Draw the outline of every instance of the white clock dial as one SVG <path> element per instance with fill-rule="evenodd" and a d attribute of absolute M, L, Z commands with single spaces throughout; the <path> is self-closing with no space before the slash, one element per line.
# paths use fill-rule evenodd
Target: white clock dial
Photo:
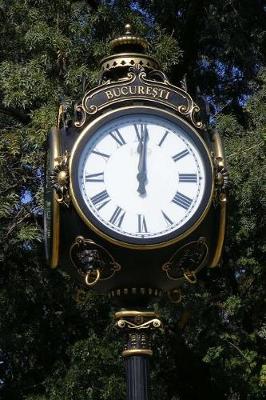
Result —
<path fill-rule="evenodd" d="M 102 228 L 114 233 L 118 237 L 142 241 L 163 240 L 184 228 L 191 219 L 195 219 L 206 192 L 206 169 L 203 157 L 193 137 L 187 133 L 183 126 L 159 115 L 142 112 L 137 112 L 117 117 L 102 123 L 95 132 L 84 141 L 77 165 L 78 185 L 84 208 Z"/>

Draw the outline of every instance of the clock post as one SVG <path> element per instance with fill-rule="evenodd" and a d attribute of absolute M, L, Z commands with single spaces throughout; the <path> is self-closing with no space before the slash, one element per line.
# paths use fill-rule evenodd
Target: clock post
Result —
<path fill-rule="evenodd" d="M 125 346 L 122 354 L 125 360 L 125 364 L 127 387 L 127 400 L 148 400 L 149 386 L 149 357 L 152 356 L 151 341 L 152 332 L 162 327 L 161 326 L 161 322 L 156 312 L 126 311 L 115 312 L 115 317 L 117 321 L 116 325 L 125 336 Z"/>
<path fill-rule="evenodd" d="M 196 283 L 203 269 L 219 266 L 225 234 L 227 173 L 221 140 L 218 132 L 210 129 L 203 123 L 204 117 L 203 112 L 183 88 L 172 85 L 161 70 L 157 60 L 147 54 L 148 44 L 146 40 L 131 33 L 130 25 L 126 25 L 126 34 L 111 41 L 112 54 L 102 60 L 99 86 L 86 91 L 70 119 L 68 110 L 61 106 L 57 126 L 48 134 L 45 194 L 45 241 L 47 262 L 53 268 L 62 268 L 87 289 L 108 296 L 114 308 L 117 329 L 125 336 L 125 346 L 122 353 L 125 362 L 128 400 L 148 400 L 149 382 L 149 358 L 152 354 L 151 342 L 153 334 L 162 329 L 162 323 L 152 307 L 165 295 L 174 303 L 182 301 L 182 290 Z"/>

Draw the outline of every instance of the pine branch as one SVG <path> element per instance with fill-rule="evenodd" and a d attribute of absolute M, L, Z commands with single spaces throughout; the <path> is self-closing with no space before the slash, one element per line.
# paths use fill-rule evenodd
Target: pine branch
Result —
<path fill-rule="evenodd" d="M 19 110 L 14 109 L 12 108 L 8 108 L 1 106 L 0 109 L 0 113 L 3 114 L 8 115 L 20 121 L 21 122 L 26 124 L 30 122 L 31 120 L 29 116 L 29 115 L 26 114 Z"/>
<path fill-rule="evenodd" d="M 87 0 L 86 2 L 93 10 L 97 10 L 97 9 L 100 5 L 101 1 L 100 3 L 100 0 L 96 1 L 98 0 Z M 72 3 L 75 3 L 79 1 L 80 0 L 75 0 L 77 1 L 72 1 Z"/>

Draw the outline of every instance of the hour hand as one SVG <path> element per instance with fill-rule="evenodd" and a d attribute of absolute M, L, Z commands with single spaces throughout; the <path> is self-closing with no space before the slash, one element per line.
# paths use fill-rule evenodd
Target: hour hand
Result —
<path fill-rule="evenodd" d="M 141 173 L 141 172 L 137 174 L 137 178 L 139 182 L 139 185 L 137 190 L 140 195 L 142 195 L 146 194 L 146 190 L 145 186 L 147 182 L 147 178 L 146 173 Z"/>

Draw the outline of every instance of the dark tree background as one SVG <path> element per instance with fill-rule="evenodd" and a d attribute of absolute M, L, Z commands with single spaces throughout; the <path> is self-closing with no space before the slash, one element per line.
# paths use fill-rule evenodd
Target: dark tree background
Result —
<path fill-rule="evenodd" d="M 149 37 L 152 51 L 174 84 L 186 77 L 189 91 L 194 95 L 203 96 L 210 102 L 211 124 L 216 125 L 224 138 L 227 158 L 231 176 L 229 229 L 222 268 L 203 272 L 199 285 L 187 289 L 181 305 L 158 304 L 166 323 L 165 332 L 157 339 L 152 368 L 153 399 L 168 400 L 201 400 L 205 399 L 264 400 L 266 380 L 265 341 L 266 337 L 265 306 L 265 245 L 263 227 L 265 211 L 265 174 L 266 71 L 264 67 L 266 43 L 265 4 L 262 0 L 160 0 L 142 1 L 0 0 L 1 47 L 0 62 L 0 262 L 0 398 L 7 400 L 121 400 L 125 398 L 122 363 L 119 358 L 121 347 L 113 323 L 110 307 L 106 299 L 81 292 L 65 274 L 51 271 L 45 266 L 43 254 L 42 204 L 44 149 L 47 129 L 56 124 L 59 103 L 73 104 L 81 95 L 84 79 L 90 87 L 97 83 L 99 60 L 109 52 L 108 40 L 123 32 L 124 23 L 131 22 L 136 33 Z"/>

